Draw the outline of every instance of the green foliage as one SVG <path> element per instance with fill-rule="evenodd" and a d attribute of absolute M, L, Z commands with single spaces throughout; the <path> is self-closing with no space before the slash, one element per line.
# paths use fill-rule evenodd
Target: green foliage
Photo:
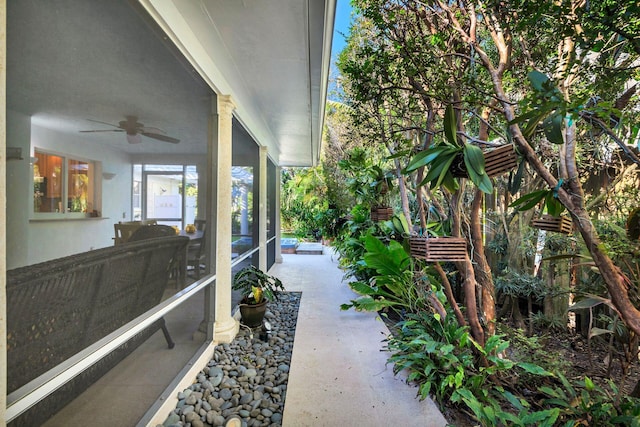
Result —
<path fill-rule="evenodd" d="M 557 217 L 566 209 L 557 198 L 557 189 L 552 190 L 538 190 L 524 195 L 512 202 L 508 207 L 515 207 L 517 210 L 522 211 L 531 209 L 542 202 L 547 212 L 551 215 Z M 561 185 L 562 181 L 561 179 L 559 185 Z"/>
<path fill-rule="evenodd" d="M 568 426 L 580 425 L 601 426 L 640 426 L 640 399 L 621 395 L 616 385 L 611 381 L 607 381 L 607 388 L 598 386 L 588 377 L 576 382 L 572 383 L 563 374 L 556 374 L 559 384 L 539 387 L 539 391 L 544 395 L 543 405 L 555 407 L 559 412 L 559 421 Z"/>
<path fill-rule="evenodd" d="M 492 385 L 490 378 L 501 377 L 507 374 L 516 375 L 515 370 L 526 374 L 548 377 L 550 373 L 536 365 L 531 363 L 515 363 L 502 356 L 510 344 L 497 334 L 488 339 L 485 347 L 481 347 L 471 339 L 467 327 L 460 327 L 451 312 L 444 319 L 440 315 L 427 312 L 407 315 L 407 319 L 398 324 L 398 333 L 389 339 L 387 349 L 393 353 L 389 360 L 394 366 L 394 372 L 408 371 L 407 381 L 418 383 L 420 398 L 432 396 L 440 403 L 449 401 L 466 406 L 483 426 L 510 425 L 553 425 L 560 413 L 559 409 L 554 408 L 531 412 L 531 406 L 526 400 L 499 386 Z M 481 366 L 474 352 L 482 356 L 486 362 L 486 366 Z"/>
<path fill-rule="evenodd" d="M 558 352 L 550 349 L 547 343 L 548 339 L 554 337 L 549 335 L 541 336 L 527 336 L 522 329 L 516 329 L 504 324 L 496 324 L 497 333 L 503 335 L 511 344 L 506 352 L 509 358 L 517 361 L 521 364 L 534 365 L 539 366 L 543 371 L 550 372 L 566 372 L 570 367 L 570 362 Z M 527 389 L 534 389 L 541 385 L 547 380 L 546 377 L 523 372 L 518 375 L 511 377 L 514 388 Z"/>
<path fill-rule="evenodd" d="M 589 117 L 617 124 L 616 135 L 629 135 L 633 143 L 638 132 L 637 107 L 618 112 L 614 102 L 631 77 L 638 77 L 637 67 L 621 70 L 637 59 L 638 14 L 628 2 L 584 2 L 570 11 L 571 2 L 490 1 L 463 8 L 456 2 L 393 2 L 381 0 L 357 0 L 355 6 L 363 14 L 339 62 L 356 133 L 366 148 L 386 145 L 413 131 L 419 135 L 390 152 L 410 175 L 406 181 L 415 185 L 415 171 L 427 166 L 425 185 L 456 191 L 461 187 L 450 171 L 454 161 L 462 160 L 474 185 L 486 192 L 490 187 L 474 139 L 485 119 L 492 138 L 510 139 L 502 130 L 517 123 L 551 173 L 556 171 L 559 157 L 557 144 L 563 144 L 565 129 L 580 123 L 574 134 L 581 143 L 594 127 Z M 396 351 L 397 369 L 408 368 L 411 379 L 420 383 L 420 395 L 434 394 L 440 402 L 450 399 L 470 410 L 482 425 L 595 425 L 573 406 L 581 398 L 584 408 L 603 414 L 617 401 L 598 391 L 592 381 L 569 385 L 576 393 L 567 393 L 565 384 L 548 373 L 562 368 L 558 357 L 544 365 L 545 350 L 542 344 L 531 354 L 511 352 L 500 337 L 488 339 L 486 348 L 478 348 L 468 337 L 468 333 L 450 313 L 443 319 L 426 309 L 408 316 L 390 342 Z M 361 293 L 371 297 L 371 310 L 400 294 L 379 287 L 378 260 L 393 256 L 379 248 L 380 257 L 365 262 L 366 244 L 364 236 L 371 235 L 386 243 L 391 231 L 367 221 L 366 208 L 355 208 L 344 229 L 346 234 L 338 239 L 343 266 L 358 279 Z M 497 68 L 499 52 L 488 33 L 498 26 L 510 43 L 502 82 L 506 93 L 504 105 L 494 108 L 494 85 L 477 52 L 481 49 Z M 552 215 L 560 215 L 564 209 L 557 197 L 562 181 L 557 188 L 541 190 L 521 197 L 513 206 L 523 211 L 541 205 Z M 523 275 L 512 282 L 498 285 L 504 292 L 535 297 L 545 295 L 544 286 Z M 504 235 L 504 241 L 513 241 L 531 260 L 536 251 L 533 231 L 520 231 L 522 236 Z M 509 184 L 513 195 L 522 188 L 536 188 L 523 162 Z M 451 24 L 454 17 L 465 31 L 471 27 L 469 9 L 477 12 L 475 43 L 468 43 Z M 578 154 L 585 156 L 583 164 L 578 163 L 580 179 L 588 178 L 587 164 L 599 174 L 601 162 L 591 162 L 591 153 L 578 145 Z M 606 425 L 619 416 L 633 415 L 633 403 L 621 398 L 610 422 L 599 415 L 593 419 Z M 498 110 L 520 99 L 518 118 L 508 124 Z M 356 202 L 364 201 L 370 177 L 351 182 Z M 615 240 L 603 239 L 603 245 L 621 260 L 632 259 Z M 566 391 L 556 401 L 540 400 L 539 386 Z M 451 107 L 441 114 L 454 93 L 462 125 L 458 127 Z M 570 38 L 581 48 L 564 55 L 561 43 Z M 549 250 L 562 248 L 562 242 L 548 237 Z M 391 261 L 391 276 L 398 277 L 398 261 Z M 507 255 L 515 249 L 495 244 L 496 249 Z M 486 119 L 479 116 L 488 105 L 494 112 Z M 404 230 L 404 225 L 391 220 L 393 229 Z M 617 263 L 632 279 L 631 268 Z M 594 137 L 594 146 L 609 147 Z M 499 192 L 495 200 L 508 199 Z M 523 398 L 521 389 L 533 393 Z M 638 282 L 632 281 L 632 296 Z M 637 105 L 637 94 L 629 105 Z M 587 281 L 598 275 L 593 271 Z M 530 85 L 521 84 L 528 77 Z"/>
<path fill-rule="evenodd" d="M 345 157 L 338 162 L 338 166 L 347 174 L 346 186 L 354 197 L 356 202 L 365 204 L 369 206 L 384 205 L 388 205 L 388 192 L 392 188 L 395 177 L 389 170 L 385 170 L 382 166 L 373 163 L 370 151 L 363 148 L 355 148 L 348 152 Z"/>
<path fill-rule="evenodd" d="M 345 277 L 367 282 L 373 276 L 375 272 L 366 266 L 362 260 L 365 252 L 364 239 L 367 234 L 379 235 L 383 235 L 381 223 L 374 223 L 370 221 L 368 208 L 361 205 L 356 205 L 352 209 L 348 218 L 342 227 L 342 232 L 337 235 L 333 244 L 334 247 L 340 255 L 339 263 L 345 273 Z"/>
<path fill-rule="evenodd" d="M 622 218 L 617 221 L 612 220 L 594 221 L 594 224 L 601 238 L 602 243 L 602 247 L 625 276 L 628 283 L 628 289 L 629 295 L 633 303 L 637 306 L 640 304 L 640 241 L 636 240 L 629 240 L 625 227 L 624 221 Z M 606 286 L 602 277 L 597 269 L 593 267 L 593 262 L 591 258 L 583 255 L 583 259 L 587 260 L 586 265 L 593 268 L 585 271 L 585 278 L 580 282 L 577 292 L 583 294 L 594 294 L 605 297 L 607 296 Z"/>
<path fill-rule="evenodd" d="M 426 311 L 418 313 L 412 313 L 407 315 L 405 320 L 397 325 L 398 333 L 390 338 L 387 344 L 387 350 L 393 353 L 389 358 L 389 362 L 393 364 L 395 373 L 405 370 L 409 371 L 407 381 L 417 383 L 419 387 L 419 396 L 424 399 L 432 394 L 440 403 L 451 398 L 455 390 L 467 386 L 470 377 L 476 370 L 470 335 L 467 327 L 460 327 L 452 313 L 443 318 L 439 315 Z M 481 381 L 473 381 L 476 385 L 476 391 Z"/>
<path fill-rule="evenodd" d="M 310 236 L 315 237 L 320 229 L 327 226 L 330 221 L 325 215 L 328 209 L 329 202 L 326 197 L 327 189 L 324 183 L 321 166 L 313 168 L 291 168 L 283 170 L 282 179 L 282 200 L 281 209 L 282 225 L 284 229 L 294 230 L 297 237 L 306 238 Z"/>
<path fill-rule="evenodd" d="M 563 131 L 564 117 L 567 113 L 568 109 L 563 96 L 554 83 L 548 76 L 538 70 L 532 70 L 528 75 L 533 91 L 531 95 L 523 104 L 523 108 L 526 112 L 512 121 L 512 125 L 522 123 L 525 125 L 522 133 L 527 139 L 531 139 L 539 123 L 542 122 L 544 133 L 548 140 L 555 144 L 564 144 Z"/>
<path fill-rule="evenodd" d="M 542 299 L 548 292 L 544 284 L 543 280 L 539 278 L 526 273 L 520 273 L 513 271 L 508 271 L 506 274 L 496 278 L 495 283 L 496 292 L 499 294 L 503 294 L 518 297 L 532 297 L 535 299 Z"/>
<path fill-rule="evenodd" d="M 620 395 L 614 383 L 609 381 L 606 388 L 598 386 L 588 378 L 573 382 L 568 381 L 562 373 L 552 373 L 553 368 L 564 368 L 560 360 L 555 360 L 535 338 L 529 338 L 517 334 L 512 337 L 524 345 L 515 353 L 509 350 L 509 342 L 499 335 L 490 336 L 485 346 L 481 347 L 471 340 L 466 327 L 460 327 L 450 313 L 443 319 L 437 314 L 423 312 L 408 315 L 406 319 L 398 324 L 397 333 L 389 339 L 387 349 L 393 353 L 389 360 L 394 366 L 394 372 L 408 371 L 407 380 L 418 384 L 420 398 L 431 396 L 441 404 L 448 401 L 463 405 L 470 410 L 476 420 L 483 426 L 567 426 L 582 425 L 605 426 L 640 426 L 640 399 Z M 518 395 L 519 389 L 537 390 L 542 399 L 530 399 Z M 485 365 L 480 364 L 474 352 L 484 357 Z M 515 361 L 504 356 L 509 353 L 519 360 Z M 541 362 L 546 364 L 550 369 L 539 366 Z M 500 384 L 511 384 L 509 388 Z"/>
<path fill-rule="evenodd" d="M 270 301 L 277 300 L 279 291 L 284 291 L 284 287 L 281 281 L 276 277 L 268 275 L 253 265 L 251 265 L 239 271 L 234 277 L 232 287 L 235 290 L 239 290 L 243 296 L 251 304 L 258 304 L 264 299 Z M 255 288 L 261 289 L 261 292 L 256 292 Z"/>
<path fill-rule="evenodd" d="M 452 164 L 461 157 L 466 167 L 466 171 L 473 183 L 485 193 L 493 193 L 493 185 L 485 170 L 485 160 L 481 149 L 474 145 L 467 143 L 459 145 L 456 138 L 457 127 L 455 115 L 452 106 L 448 105 L 445 112 L 444 125 L 446 140 L 415 155 L 405 169 L 405 173 L 410 173 L 422 167 L 428 167 L 428 171 L 420 186 L 430 184 L 430 188 L 438 188 L 441 184 L 451 192 L 458 190 L 459 186 L 451 171 Z"/>
<path fill-rule="evenodd" d="M 541 330 L 550 330 L 559 332 L 566 330 L 567 326 L 567 320 L 565 316 L 560 316 L 548 315 L 543 312 L 536 312 L 531 314 L 531 320 L 536 327 Z"/>
<path fill-rule="evenodd" d="M 357 310 L 372 311 L 378 311 L 388 308 L 392 308 L 397 312 L 409 311 L 414 312 L 425 307 L 425 294 L 423 289 L 428 286 L 429 280 L 426 276 L 421 277 L 418 284 L 414 276 L 414 268 L 413 261 L 401 244 L 395 241 L 391 241 L 386 245 L 374 235 L 369 234 L 364 237 L 365 252 L 363 256 L 363 262 L 366 267 L 374 270 L 375 274 L 367 281 L 354 281 L 349 284 L 351 289 L 362 296 L 346 304 L 342 304 L 340 309 L 345 310 L 352 308 Z"/>

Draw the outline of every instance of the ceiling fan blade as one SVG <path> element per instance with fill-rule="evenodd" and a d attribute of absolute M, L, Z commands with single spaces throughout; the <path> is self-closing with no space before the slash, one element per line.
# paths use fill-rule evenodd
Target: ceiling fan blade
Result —
<path fill-rule="evenodd" d="M 118 126 L 111 123 L 101 121 L 90 119 L 86 119 L 86 120 L 97 123 L 108 125 L 117 128 Z"/>
<path fill-rule="evenodd" d="M 81 130 L 78 132 L 85 133 L 94 133 L 111 132 L 124 132 L 124 130 L 118 129 L 110 129 L 108 130 Z"/>
<path fill-rule="evenodd" d="M 175 138 L 164 135 L 160 133 L 142 132 L 142 135 L 151 138 L 162 141 L 171 143 L 176 144 L 180 142 L 180 140 Z"/>
<path fill-rule="evenodd" d="M 127 133 L 127 140 L 129 143 L 130 144 L 137 144 L 142 142 L 142 139 L 140 134 L 133 134 Z"/>

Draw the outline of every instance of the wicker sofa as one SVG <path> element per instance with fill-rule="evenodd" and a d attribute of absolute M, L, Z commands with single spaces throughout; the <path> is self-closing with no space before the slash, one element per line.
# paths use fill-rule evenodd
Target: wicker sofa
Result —
<path fill-rule="evenodd" d="M 13 392 L 160 303 L 171 273 L 171 267 L 178 258 L 186 254 L 187 237 L 173 236 L 139 241 L 91 251 L 16 269 L 7 272 L 7 353 L 8 393 Z M 174 347 L 163 318 L 151 326 L 12 422 L 12 425 L 37 425 L 70 401 L 115 365 L 161 327 L 170 348 Z"/>

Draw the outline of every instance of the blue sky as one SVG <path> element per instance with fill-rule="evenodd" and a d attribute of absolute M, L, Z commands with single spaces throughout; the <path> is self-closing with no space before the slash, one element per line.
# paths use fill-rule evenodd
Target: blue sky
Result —
<path fill-rule="evenodd" d="M 337 0 L 336 17 L 335 16 L 334 33 L 332 47 L 332 58 L 335 58 L 337 54 L 344 48 L 345 44 L 344 37 L 340 34 L 347 34 L 349 29 L 351 10 L 350 0 Z"/>
<path fill-rule="evenodd" d="M 335 66 L 335 62 L 337 58 L 338 53 L 345 47 L 346 43 L 344 36 L 348 34 L 351 17 L 351 7 L 350 0 L 337 0 L 336 15 L 334 25 L 334 32 L 332 45 L 331 62 L 331 69 L 329 81 L 329 88 L 328 99 L 338 101 L 340 97 L 338 94 L 340 91 L 336 85 L 334 73 L 337 73 Z"/>

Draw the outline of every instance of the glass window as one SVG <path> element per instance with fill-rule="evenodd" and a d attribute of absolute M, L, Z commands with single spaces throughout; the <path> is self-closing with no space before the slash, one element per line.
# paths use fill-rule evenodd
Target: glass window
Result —
<path fill-rule="evenodd" d="M 94 169 L 91 162 L 69 159 L 68 164 L 68 180 L 67 207 L 70 212 L 80 212 L 87 213 L 93 211 L 93 185 L 89 184 L 93 182 Z"/>
<path fill-rule="evenodd" d="M 174 165 L 134 164 L 133 169 L 132 206 L 134 220 L 155 219 L 160 224 L 176 226 L 183 228 L 188 224 L 193 224 L 198 214 L 198 173 L 195 165 Z"/>
<path fill-rule="evenodd" d="M 234 166 L 232 169 L 232 256 L 234 257 L 254 248 L 253 237 L 253 167 L 246 167 Z"/>
<path fill-rule="evenodd" d="M 34 213 L 83 214 L 80 216 L 86 216 L 93 213 L 95 202 L 94 184 L 95 180 L 95 163 L 91 161 L 73 159 L 59 155 L 47 153 L 36 150 L 34 154 L 36 160 L 33 165 L 34 201 Z"/>
<path fill-rule="evenodd" d="M 133 220 L 142 220 L 142 165 L 137 164 L 133 166 L 133 175 L 132 198 L 132 202 Z"/>

